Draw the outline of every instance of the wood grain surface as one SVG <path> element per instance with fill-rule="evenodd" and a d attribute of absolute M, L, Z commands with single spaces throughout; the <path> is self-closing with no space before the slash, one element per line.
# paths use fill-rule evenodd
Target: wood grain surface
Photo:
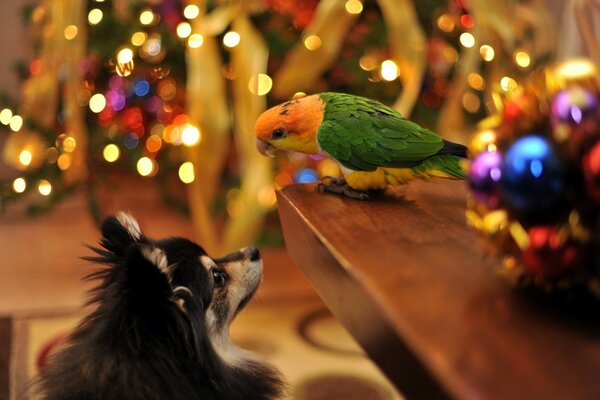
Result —
<path fill-rule="evenodd" d="M 467 227 L 465 221 L 465 183 L 453 181 L 413 182 L 405 188 L 403 196 L 382 196 L 365 202 L 317 192 L 315 185 L 292 185 L 278 192 L 279 212 L 288 251 L 332 311 L 386 374 L 409 399 L 457 398 L 466 399 L 600 399 L 600 314 L 596 305 L 571 304 L 558 302 L 516 290 L 494 273 L 497 261 L 485 255 L 476 232 Z"/>

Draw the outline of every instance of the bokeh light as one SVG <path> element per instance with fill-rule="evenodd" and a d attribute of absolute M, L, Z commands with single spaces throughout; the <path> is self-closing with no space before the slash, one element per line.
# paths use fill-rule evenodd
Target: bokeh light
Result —
<path fill-rule="evenodd" d="M 189 147 L 197 145 L 200 141 L 201 136 L 200 131 L 195 125 L 187 124 L 183 129 L 181 135 L 181 140 L 184 145 Z"/>
<path fill-rule="evenodd" d="M 304 44 L 307 49 L 312 51 L 316 50 L 321 47 L 322 43 L 322 42 L 319 36 L 315 35 L 308 35 L 304 40 Z"/>
<path fill-rule="evenodd" d="M 185 162 L 179 167 L 178 174 L 178 175 L 181 181 L 186 184 L 192 183 L 195 179 L 194 165 L 190 162 Z"/>
<path fill-rule="evenodd" d="M 22 128 L 23 124 L 23 119 L 21 116 L 17 115 L 13 115 L 10 120 L 9 125 L 10 129 L 15 132 L 17 132 Z"/>
<path fill-rule="evenodd" d="M 65 39 L 69 40 L 73 40 L 77 35 L 78 34 L 78 30 L 77 26 L 73 25 L 68 25 L 64 30 L 64 35 Z"/>
<path fill-rule="evenodd" d="M 223 44 L 227 47 L 232 48 L 236 46 L 240 43 L 241 38 L 239 34 L 240 33 L 238 33 L 234 31 L 229 31 L 224 35 L 223 40 Z"/>
<path fill-rule="evenodd" d="M 32 152 L 26 149 L 20 152 L 19 156 L 19 160 L 20 164 L 24 166 L 28 166 L 30 165 L 33 158 Z"/>
<path fill-rule="evenodd" d="M 192 32 L 192 28 L 190 24 L 187 22 L 182 22 L 180 23 L 179 23 L 176 29 L 176 30 L 178 37 L 182 38 L 182 39 L 186 38 L 190 36 Z"/>
<path fill-rule="evenodd" d="M 98 93 L 93 95 L 90 99 L 89 106 L 92 112 L 97 113 L 101 113 L 99 112 L 103 111 L 106 106 L 106 99 L 104 95 L 100 93 Z"/>
<path fill-rule="evenodd" d="M 137 168 L 138 173 L 142 176 L 150 176 L 153 172 L 155 168 L 155 166 L 154 162 L 151 158 L 147 157 L 144 156 L 139 159 L 136 166 Z"/>
<path fill-rule="evenodd" d="M 19 177 L 14 180 L 12 185 L 13 189 L 16 193 L 22 193 L 26 190 L 27 186 L 25 179 L 21 177 Z"/>
<path fill-rule="evenodd" d="M 114 162 L 118 160 L 120 156 L 120 151 L 118 147 L 114 144 L 109 144 L 104 147 L 103 152 L 103 156 L 106 161 L 111 163 Z"/>
<path fill-rule="evenodd" d="M 190 4 L 185 7 L 183 11 L 184 17 L 191 20 L 196 18 L 199 16 L 200 10 L 198 6 L 193 4 Z"/>
<path fill-rule="evenodd" d="M 387 59 L 389 60 L 384 60 L 381 64 L 381 76 L 384 80 L 388 81 L 392 81 L 398 77 L 400 72 L 398 67 L 396 63 L 392 60 Z"/>
<path fill-rule="evenodd" d="M 142 24 L 145 25 L 149 25 L 153 23 L 155 18 L 154 13 L 150 10 L 144 10 L 140 15 L 139 19 Z"/>
<path fill-rule="evenodd" d="M 473 35 L 469 32 L 464 32 L 460 35 L 459 40 L 460 42 L 464 47 L 469 48 L 473 47 L 475 44 L 475 39 Z"/>
<path fill-rule="evenodd" d="M 248 87 L 251 93 L 256 94 L 260 96 L 266 95 L 272 88 L 273 83 L 271 78 L 267 75 L 262 73 L 252 77 L 249 82 Z"/>
<path fill-rule="evenodd" d="M 353 14 L 360 14 L 363 10 L 363 5 L 361 1 L 357 0 L 347 0 L 345 4 L 345 8 L 348 13 Z"/>
<path fill-rule="evenodd" d="M 49 181 L 43 179 L 38 182 L 38 192 L 44 196 L 47 196 L 51 194 L 52 190 L 52 186 Z"/>
<path fill-rule="evenodd" d="M 531 61 L 530 57 L 528 53 L 524 51 L 516 51 L 514 54 L 514 58 L 515 62 L 518 66 L 522 68 L 526 68 L 530 66 Z"/>
<path fill-rule="evenodd" d="M 192 33 L 188 39 L 187 45 L 191 48 L 198 48 L 202 46 L 204 39 L 202 35 L 198 33 L 194 33 L 193 35 Z"/>
<path fill-rule="evenodd" d="M 103 13 L 100 9 L 96 8 L 93 8 L 88 14 L 88 21 L 90 25 L 96 25 L 101 22 L 101 21 L 103 17 Z"/>

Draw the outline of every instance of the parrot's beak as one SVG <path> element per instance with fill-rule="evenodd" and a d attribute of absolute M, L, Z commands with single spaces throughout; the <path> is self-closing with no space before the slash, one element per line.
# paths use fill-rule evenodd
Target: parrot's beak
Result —
<path fill-rule="evenodd" d="M 263 155 L 271 158 L 275 157 L 274 150 L 275 152 L 275 147 L 269 143 L 263 140 L 257 138 L 256 142 L 256 146 L 258 151 Z"/>

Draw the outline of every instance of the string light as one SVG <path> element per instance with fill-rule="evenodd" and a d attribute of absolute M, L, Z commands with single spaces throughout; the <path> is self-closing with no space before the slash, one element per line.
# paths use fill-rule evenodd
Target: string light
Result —
<path fill-rule="evenodd" d="M 60 170 L 64 171 L 68 169 L 71 165 L 72 160 L 70 155 L 65 153 L 66 154 L 63 154 L 58 157 L 57 164 Z"/>
<path fill-rule="evenodd" d="M 464 32 L 460 35 L 459 40 L 460 42 L 464 47 L 469 48 L 473 47 L 475 43 L 475 39 L 473 35 L 469 32 Z"/>
<path fill-rule="evenodd" d="M 226 47 L 232 48 L 237 46 L 240 42 L 241 39 L 240 34 L 234 31 L 230 31 L 225 34 L 223 38 L 223 42 Z"/>
<path fill-rule="evenodd" d="M 181 181 L 186 184 L 192 183 L 195 179 L 194 165 L 190 162 L 185 162 L 179 167 L 178 174 L 178 175 Z"/>
<path fill-rule="evenodd" d="M 21 177 L 19 177 L 14 180 L 12 185 L 13 189 L 16 193 L 23 193 L 26 189 L 27 185 L 25 179 Z"/>
<path fill-rule="evenodd" d="M 524 51 L 516 51 L 514 54 L 514 58 L 515 62 L 519 67 L 523 68 L 527 68 L 530 64 L 531 60 L 529 54 Z"/>
<path fill-rule="evenodd" d="M 348 13 L 353 14 L 360 14 L 363 10 L 363 5 L 361 1 L 357 0 L 347 0 L 345 4 L 345 8 Z"/>
<path fill-rule="evenodd" d="M 118 147 L 114 144 L 109 144 L 104 147 L 103 152 L 103 156 L 106 161 L 110 163 L 115 162 L 120 156 L 120 151 Z"/>
<path fill-rule="evenodd" d="M 441 31 L 449 33 L 453 31 L 455 27 L 455 23 L 451 16 L 448 14 L 442 14 L 437 20 L 437 25 Z"/>
<path fill-rule="evenodd" d="M 485 83 L 483 78 L 480 74 L 476 73 L 470 73 L 468 76 L 468 82 L 471 87 L 477 90 L 483 90 L 485 87 Z"/>
<path fill-rule="evenodd" d="M 27 150 L 22 150 L 19 155 L 19 162 L 24 166 L 29 166 L 31 162 L 33 157 L 31 151 Z"/>
<path fill-rule="evenodd" d="M 148 176 L 152 174 L 155 168 L 153 160 L 148 157 L 142 157 L 138 160 L 137 165 L 137 169 L 138 173 L 142 176 Z"/>
<path fill-rule="evenodd" d="M 200 11 L 199 7 L 193 4 L 192 4 L 185 6 L 183 13 L 185 18 L 186 18 L 191 20 L 197 18 L 200 12 Z"/>
<path fill-rule="evenodd" d="M 201 34 L 195 33 L 191 35 L 190 36 L 187 43 L 190 48 L 198 48 L 202 46 L 203 42 L 203 37 Z"/>
<path fill-rule="evenodd" d="M 392 81 L 398 77 L 400 72 L 398 67 L 396 63 L 392 60 L 387 59 L 389 60 L 384 60 L 381 64 L 381 76 L 384 80 L 388 81 Z"/>
<path fill-rule="evenodd" d="M 271 78 L 267 75 L 262 73 L 252 77 L 249 82 L 248 87 L 251 93 L 261 96 L 266 95 L 272 88 L 273 83 Z"/>
<path fill-rule="evenodd" d="M 4 125 L 9 125 L 11 120 L 13 116 L 12 110 L 8 109 L 9 108 L 5 108 L 0 111 L 0 123 L 2 123 Z"/>
<path fill-rule="evenodd" d="M 505 91 L 509 91 L 513 90 L 517 88 L 517 83 L 514 79 L 507 76 L 505 76 L 501 78 L 500 83 L 501 88 Z"/>
<path fill-rule="evenodd" d="M 191 25 L 187 22 L 183 22 L 179 23 L 176 29 L 176 30 L 178 37 L 182 38 L 183 39 L 189 37 L 192 31 L 192 29 Z"/>
<path fill-rule="evenodd" d="M 155 18 L 154 13 L 150 10 L 144 10 L 140 15 L 139 19 L 142 24 L 145 25 L 149 25 L 153 23 Z"/>
<path fill-rule="evenodd" d="M 88 16 L 88 21 L 90 25 L 96 25 L 100 23 L 103 17 L 103 13 L 100 9 L 96 8 L 89 11 Z"/>
<path fill-rule="evenodd" d="M 480 54 L 483 59 L 488 62 L 493 60 L 495 56 L 495 52 L 493 48 L 491 46 L 487 45 L 482 45 L 480 48 Z"/>
<path fill-rule="evenodd" d="M 52 186 L 49 181 L 43 179 L 38 182 L 38 192 L 44 196 L 47 196 L 51 194 L 52 190 Z"/>
<path fill-rule="evenodd" d="M 78 29 L 77 26 L 73 25 L 68 25 L 64 30 L 64 37 L 68 40 L 72 40 L 76 37 L 78 33 Z"/>
<path fill-rule="evenodd" d="M 198 128 L 188 123 L 183 129 L 181 134 L 181 138 L 182 142 L 185 146 L 191 147 L 197 145 L 200 141 L 201 136 Z"/>
<path fill-rule="evenodd" d="M 131 38 L 131 42 L 133 45 L 138 47 L 143 45 L 145 42 L 147 38 L 147 34 L 143 32 L 139 31 L 133 34 Z"/>
<path fill-rule="evenodd" d="M 315 35 L 309 35 L 309 36 L 305 38 L 304 43 L 305 47 L 309 50 L 313 51 L 316 50 L 321 47 L 322 43 L 322 42 L 319 36 Z"/>
<path fill-rule="evenodd" d="M 98 93 L 93 95 L 90 99 L 89 106 L 92 112 L 97 113 L 99 113 L 103 111 L 106 106 L 106 99 L 104 95 L 100 93 Z"/>
<path fill-rule="evenodd" d="M 10 129 L 15 132 L 17 132 L 22 128 L 23 124 L 23 119 L 21 116 L 17 115 L 13 115 L 10 120 L 9 125 Z"/>

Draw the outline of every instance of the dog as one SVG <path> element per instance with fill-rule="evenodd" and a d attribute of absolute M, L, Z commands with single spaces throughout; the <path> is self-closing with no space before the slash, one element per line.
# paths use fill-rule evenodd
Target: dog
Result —
<path fill-rule="evenodd" d="M 143 234 L 136 220 L 130 214 L 120 213 L 105 219 L 101 227 L 101 247 L 90 247 L 96 255 L 83 258 L 101 264 L 105 267 L 87 277 L 100 282 L 93 290 L 90 303 L 96 306 L 95 310 L 85 317 L 67 340 L 65 345 L 50 358 L 48 365 L 41 370 L 34 390 L 40 398 L 47 400 L 153 400 L 214 400 L 273 400 L 283 396 L 284 386 L 277 370 L 250 352 L 240 348 L 231 342 L 228 332 L 231 322 L 250 300 L 258 287 L 262 276 L 262 262 L 259 251 L 253 247 L 247 247 L 221 258 L 212 258 L 196 243 L 180 237 L 157 240 L 150 239 Z"/>

